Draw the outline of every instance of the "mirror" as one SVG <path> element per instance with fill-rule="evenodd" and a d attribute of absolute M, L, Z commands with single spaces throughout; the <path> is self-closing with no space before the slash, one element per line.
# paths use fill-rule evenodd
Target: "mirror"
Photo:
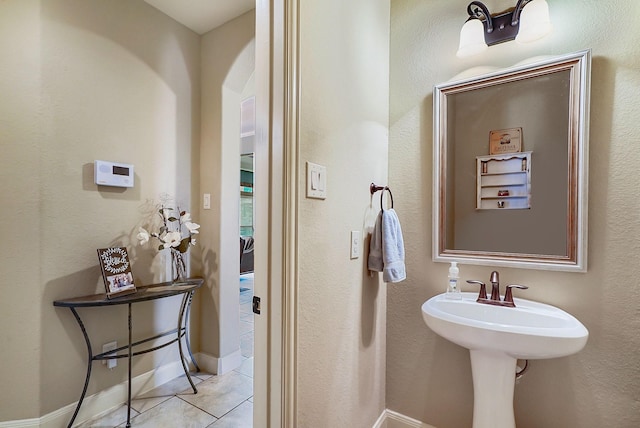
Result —
<path fill-rule="evenodd" d="M 591 51 L 580 52 L 513 67 L 476 77 L 439 84 L 434 89 L 434 142 L 433 257 L 434 261 L 585 272 L 587 267 L 587 215 L 588 121 Z"/>

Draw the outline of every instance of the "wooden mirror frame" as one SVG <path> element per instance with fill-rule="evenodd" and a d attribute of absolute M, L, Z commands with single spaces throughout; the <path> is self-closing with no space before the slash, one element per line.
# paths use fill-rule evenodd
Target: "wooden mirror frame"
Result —
<path fill-rule="evenodd" d="M 512 67 L 483 75 L 436 85 L 434 89 L 433 214 L 433 260 L 437 262 L 458 262 L 468 264 L 565 271 L 583 272 L 587 271 L 588 151 L 589 106 L 591 57 L 591 50 L 586 50 Z M 567 229 L 567 250 L 565 255 L 513 253 L 489 251 L 465 250 L 446 248 L 446 232 L 452 225 L 447 225 L 447 185 L 447 170 L 448 124 L 447 96 L 545 75 L 569 70 L 569 85 L 568 156 Z"/>

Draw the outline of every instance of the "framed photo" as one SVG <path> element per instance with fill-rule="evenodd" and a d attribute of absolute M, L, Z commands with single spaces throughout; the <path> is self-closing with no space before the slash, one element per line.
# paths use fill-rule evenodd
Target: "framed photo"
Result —
<path fill-rule="evenodd" d="M 129 294 L 135 293 L 136 291 L 131 269 L 131 264 L 125 247 L 111 247 L 97 250 L 99 260 L 106 291 L 107 298 L 111 298 Z"/>
<path fill-rule="evenodd" d="M 490 151 L 490 155 L 499 154 L 522 152 L 522 128 L 508 128 L 510 129 L 494 130 L 490 131 L 490 136 L 489 141 Z"/>

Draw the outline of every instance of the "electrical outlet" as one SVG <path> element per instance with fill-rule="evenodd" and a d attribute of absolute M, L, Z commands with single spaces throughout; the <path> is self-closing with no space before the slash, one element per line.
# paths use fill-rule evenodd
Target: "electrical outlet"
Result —
<path fill-rule="evenodd" d="M 114 341 L 110 342 L 103 345 L 103 353 L 105 353 L 109 351 L 113 351 L 117 349 L 117 343 L 118 342 Z M 102 364 L 106 364 L 107 368 L 112 369 L 116 367 L 117 365 L 117 359 L 110 359 L 108 360 L 102 360 Z M 106 355 L 116 355 L 115 351 L 114 352 Z"/>
<path fill-rule="evenodd" d="M 360 257 L 361 249 L 360 251 L 361 243 L 361 232 L 359 231 L 351 231 L 351 254 L 350 258 L 352 259 L 356 259 Z"/>

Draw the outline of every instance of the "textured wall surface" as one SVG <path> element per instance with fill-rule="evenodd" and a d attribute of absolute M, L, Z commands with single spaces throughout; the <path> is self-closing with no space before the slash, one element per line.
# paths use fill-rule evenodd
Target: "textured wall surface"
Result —
<path fill-rule="evenodd" d="M 0 192 L 0 208 L 5 219 L 0 227 L 4 243 L 0 248 L 0 263 L 2 275 L 0 281 L 0 315 L 2 322 L 0 333 L 0 359 L 3 363 L 0 373 L 4 385 L 0 390 L 0 421 L 38 415 L 39 407 L 38 393 L 39 371 L 32 368 L 39 366 L 40 336 L 40 288 L 39 284 L 40 246 L 40 196 L 39 148 L 42 137 L 39 127 L 41 81 L 38 69 L 41 55 L 38 44 L 40 38 L 39 5 L 37 1 L 19 2 L 0 3 L 0 91 L 3 95 L 0 104 L 0 180 L 2 184 Z M 23 400 L 28 396 L 34 396 L 35 400 Z M 24 382 L 25 375 L 29 378 L 29 382 Z"/>
<path fill-rule="evenodd" d="M 350 230 L 364 231 L 367 214 L 378 209 L 378 198 L 374 198 L 374 209 L 370 208 L 369 184 L 373 181 L 384 183 L 387 179 L 388 120 L 388 72 L 389 2 L 385 0 L 326 1 L 300 2 L 300 52 L 301 69 L 299 219 L 299 326 L 298 361 L 298 427 L 371 427 L 384 409 L 385 333 L 385 303 L 387 286 L 366 274 L 364 256 L 354 260 L 349 259 Z M 306 160 L 327 167 L 327 200 L 304 199 Z"/>
<path fill-rule="evenodd" d="M 572 357 L 534 361 L 515 391 L 516 420 L 519 428 L 592 428 L 609 427 L 630 428 L 640 425 L 640 334 L 640 290 L 638 286 L 640 247 L 639 187 L 640 175 L 636 173 L 640 158 L 636 137 L 640 132 L 640 46 L 635 24 L 640 13 L 640 3 L 633 1 L 548 1 L 555 32 L 530 46 L 508 43 L 490 47 L 484 55 L 463 60 L 456 58 L 459 30 L 465 18 L 467 1 L 436 0 L 428 2 L 417 0 L 392 0 L 391 27 L 390 130 L 389 173 L 404 230 L 409 279 L 403 287 L 388 288 L 387 329 L 387 407 L 440 428 L 458 428 L 471 425 L 473 396 L 468 351 L 433 334 L 421 319 L 420 306 L 428 298 L 445 290 L 448 265 L 431 262 L 433 86 L 476 66 L 505 67 L 538 55 L 559 55 L 591 47 L 593 56 L 590 127 L 589 234 L 589 270 L 586 274 L 500 268 L 502 283 L 515 282 L 530 286 L 522 296 L 558 306 L 580 319 L 591 332 L 585 349 Z M 492 267 L 461 265 L 461 279 L 488 279 Z M 500 11 L 514 5 L 512 1 L 486 1 L 489 10 Z"/>
<path fill-rule="evenodd" d="M 200 164 L 202 193 L 210 193 L 214 202 L 210 210 L 200 210 L 202 226 L 212 232 L 201 236 L 204 274 L 211 288 L 201 295 L 202 325 L 211 326 L 210 331 L 202 335 L 202 351 L 217 358 L 224 357 L 240 350 L 239 329 L 239 314 L 238 275 L 240 271 L 238 253 L 229 249 L 239 248 L 239 210 L 240 196 L 238 190 L 240 179 L 240 104 L 243 89 L 254 72 L 255 64 L 254 53 L 255 13 L 251 11 L 209 32 L 202 37 L 201 55 L 202 59 L 202 118 L 202 139 L 200 157 L 194 161 Z"/>
<path fill-rule="evenodd" d="M 1 287 L 0 370 L 0 421 L 36 418 L 76 401 L 83 385 L 86 363 L 86 346 L 69 310 L 52 307 L 53 300 L 104 291 L 95 249 L 111 246 L 126 246 L 133 261 L 134 278 L 139 285 L 164 279 L 164 262 L 155 249 L 137 247 L 136 230 L 148 214 L 148 201 L 157 200 L 161 193 L 174 195 L 183 208 L 190 208 L 191 194 L 197 194 L 198 166 L 192 167 L 192 155 L 199 147 L 200 37 L 143 2 L 103 1 L 82 2 L 66 0 L 31 1 L 13 0 L 0 2 L 0 87 L 2 184 L 0 194 L 5 220 L 2 227 Z M 97 309 L 82 315 L 94 342 L 94 352 L 113 339 L 123 344 L 127 336 L 126 307 Z M 93 161 L 97 159 L 132 163 L 135 167 L 135 188 L 98 188 L 93 181 Z M 134 321 L 138 335 L 175 325 L 175 317 L 166 317 L 177 309 L 178 301 L 173 300 L 155 304 L 138 304 Z M 94 366 L 88 395 L 126 380 L 126 364 L 121 364 L 113 371 Z M 171 349 L 136 360 L 134 376 L 176 359 Z"/>

